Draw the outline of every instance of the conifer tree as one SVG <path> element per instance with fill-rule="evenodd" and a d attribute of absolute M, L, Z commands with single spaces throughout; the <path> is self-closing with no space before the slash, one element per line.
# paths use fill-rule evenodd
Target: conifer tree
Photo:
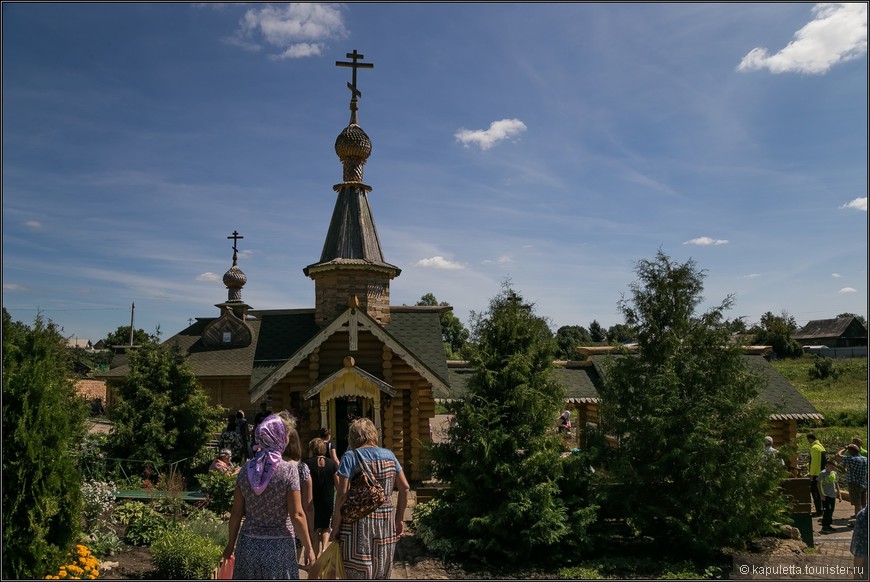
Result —
<path fill-rule="evenodd" d="M 433 447 L 434 475 L 451 486 L 421 514 L 418 526 L 425 532 L 424 539 L 431 548 L 460 559 L 469 556 L 495 564 L 515 563 L 551 555 L 552 546 L 571 533 L 567 510 L 559 495 L 559 480 L 562 474 L 560 443 L 553 430 L 564 398 L 564 390 L 550 375 L 556 343 L 547 324 L 506 283 L 501 293 L 492 299 L 486 314 L 472 314 L 473 351 L 471 360 L 475 373 L 468 386 L 469 392 L 456 410 L 453 425 L 448 432 L 448 442 Z"/>
<path fill-rule="evenodd" d="M 112 428 L 111 441 L 113 457 L 151 461 L 159 465 L 193 457 L 207 441 L 211 424 L 219 415 L 219 408 L 209 405 L 208 396 L 199 385 L 194 374 L 177 348 L 154 344 L 147 344 L 131 352 L 128 375 L 117 388 L 119 400 L 111 409 Z"/>
<path fill-rule="evenodd" d="M 755 400 L 765 380 L 747 370 L 741 348 L 729 342 L 729 331 L 722 313 L 733 304 L 732 296 L 700 315 L 695 312 L 702 299 L 704 273 L 698 270 L 693 260 L 678 264 L 659 251 L 655 259 L 639 261 L 636 270 L 639 279 L 630 286 L 630 297 L 621 299 L 620 308 L 627 324 L 637 330 L 638 354 L 615 357 L 607 366 L 601 393 L 603 430 L 619 439 L 618 451 L 609 468 L 608 509 L 624 519 L 640 538 L 653 539 L 662 548 L 682 552 L 709 553 L 725 546 L 738 546 L 750 537 L 768 531 L 781 514 L 782 504 L 778 489 L 781 473 L 779 464 L 766 463 L 762 452 L 768 411 Z"/>
<path fill-rule="evenodd" d="M 2 471 L 3 543 L 2 574 L 4 579 L 42 578 L 54 567 L 73 544 L 81 531 L 82 479 L 71 452 L 85 434 L 86 402 L 77 396 L 74 389 L 65 341 L 54 324 L 37 315 L 32 328 L 13 320 L 3 308 L 3 404 Z"/>

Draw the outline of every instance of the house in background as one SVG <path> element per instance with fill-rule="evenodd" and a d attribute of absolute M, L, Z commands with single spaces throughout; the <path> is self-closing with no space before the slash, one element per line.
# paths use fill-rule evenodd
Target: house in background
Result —
<path fill-rule="evenodd" d="M 815 320 L 810 321 L 804 326 L 792 334 L 792 338 L 804 346 L 825 346 L 829 348 L 846 348 L 867 346 L 867 329 L 860 321 L 853 316 L 849 316 L 831 319 Z"/>
<path fill-rule="evenodd" d="M 632 357 L 618 355 L 616 349 L 610 346 L 596 347 L 577 347 L 580 360 L 556 362 L 553 372 L 554 377 L 565 389 L 565 407 L 575 411 L 577 418 L 577 447 L 584 448 L 586 444 L 585 431 L 589 428 L 596 427 L 600 421 L 600 398 L 598 389 L 602 384 L 606 369 L 617 357 Z M 770 351 L 770 347 L 751 346 L 744 350 L 744 360 L 747 369 L 763 376 L 768 381 L 757 398 L 768 406 L 771 412 L 768 418 L 768 435 L 772 437 L 776 447 L 794 443 L 797 437 L 797 424 L 799 420 L 820 420 L 824 418 L 805 397 L 801 395 L 787 379 L 778 373 L 764 356 Z M 463 398 L 467 392 L 467 384 L 474 372 L 467 362 L 452 362 L 447 363 L 451 382 L 447 392 L 435 391 L 436 402 L 447 402 Z M 796 458 L 791 458 L 791 468 L 796 467 Z"/>

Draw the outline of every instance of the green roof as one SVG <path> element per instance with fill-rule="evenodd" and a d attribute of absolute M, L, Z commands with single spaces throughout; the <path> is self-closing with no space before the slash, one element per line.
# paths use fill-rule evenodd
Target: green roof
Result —
<path fill-rule="evenodd" d="M 761 356 L 745 355 L 744 359 L 748 369 L 759 373 L 769 381 L 759 395 L 760 399 L 768 404 L 772 410 L 771 419 L 800 418 L 822 418 L 811 403 L 805 398 Z M 596 401 L 600 398 L 597 387 L 601 385 L 603 371 L 609 359 L 623 357 L 616 355 L 590 356 L 592 365 L 577 367 L 554 367 L 553 372 L 555 379 L 561 383 L 566 392 L 566 401 L 572 402 Z M 463 398 L 467 393 L 467 385 L 475 370 L 468 365 L 453 365 L 449 367 L 450 394 L 436 394 L 435 398 L 447 400 Z"/>

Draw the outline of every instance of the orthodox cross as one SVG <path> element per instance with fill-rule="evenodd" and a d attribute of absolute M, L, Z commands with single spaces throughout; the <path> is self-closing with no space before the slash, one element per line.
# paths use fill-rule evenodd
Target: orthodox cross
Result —
<path fill-rule="evenodd" d="M 244 237 L 240 235 L 239 234 L 235 229 L 231 236 L 226 237 L 229 239 L 233 239 L 234 242 L 233 247 L 234 253 L 238 252 L 237 251 L 237 240 L 239 239 L 243 239 Z"/>
<path fill-rule="evenodd" d="M 347 84 L 352 93 L 352 99 L 356 101 L 358 97 L 361 97 L 361 92 L 356 88 L 357 80 L 357 68 L 368 68 L 370 69 L 374 67 L 374 63 L 361 63 L 357 61 L 363 59 L 364 55 L 358 53 L 355 48 L 352 53 L 347 53 L 346 58 L 352 59 L 352 62 L 346 62 L 336 61 L 336 66 L 346 67 L 350 67 L 353 69 L 352 76 L 352 82 Z"/>

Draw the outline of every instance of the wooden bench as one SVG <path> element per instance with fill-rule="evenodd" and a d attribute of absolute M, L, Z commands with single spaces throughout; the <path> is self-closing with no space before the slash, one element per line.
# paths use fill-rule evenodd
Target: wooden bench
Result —
<path fill-rule="evenodd" d="M 140 499 L 144 500 L 159 499 L 170 499 L 177 498 L 183 501 L 201 502 L 207 499 L 206 493 L 199 491 L 183 491 L 179 493 L 175 493 L 161 490 L 149 490 L 124 489 L 114 491 L 114 495 L 116 499 Z"/>

